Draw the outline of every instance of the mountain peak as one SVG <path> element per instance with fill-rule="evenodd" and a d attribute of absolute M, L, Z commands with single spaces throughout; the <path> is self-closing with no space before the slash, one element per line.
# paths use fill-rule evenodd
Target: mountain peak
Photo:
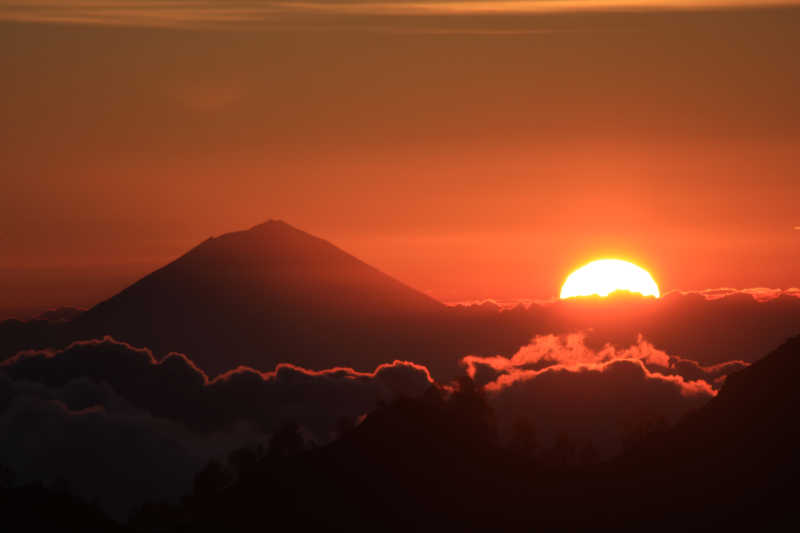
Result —
<path fill-rule="evenodd" d="M 109 335 L 135 345 L 152 347 L 158 354 L 173 351 L 187 353 L 207 371 L 213 373 L 224 371 L 241 364 L 269 369 L 279 362 L 291 361 L 312 368 L 348 364 L 370 369 L 384 360 L 387 341 L 406 328 L 409 320 L 417 322 L 445 309 L 444 304 L 402 283 L 324 240 L 298 229 L 280 220 L 270 220 L 246 230 L 228 233 L 205 241 L 171 263 L 157 270 L 86 313 L 81 319 L 87 336 Z"/>
<path fill-rule="evenodd" d="M 248 241 L 256 241 L 265 246 L 280 246 L 281 244 L 294 243 L 294 245 L 313 242 L 319 244 L 323 244 L 336 248 L 331 243 L 298 228 L 280 219 L 268 219 L 267 221 L 260 223 L 245 230 L 232 231 L 218 236 L 209 238 L 206 242 L 222 240 L 239 241 L 243 242 Z"/>
<path fill-rule="evenodd" d="M 229 235 L 238 233 L 251 235 L 268 234 L 278 234 L 283 233 L 287 234 L 304 235 L 308 237 L 313 237 L 312 235 L 299 229 L 280 219 L 270 219 L 245 230 L 225 234 Z"/>
<path fill-rule="evenodd" d="M 256 225 L 247 230 L 251 232 L 258 231 L 279 229 L 288 230 L 292 230 L 301 231 L 281 219 L 268 219 L 266 221 Z"/>

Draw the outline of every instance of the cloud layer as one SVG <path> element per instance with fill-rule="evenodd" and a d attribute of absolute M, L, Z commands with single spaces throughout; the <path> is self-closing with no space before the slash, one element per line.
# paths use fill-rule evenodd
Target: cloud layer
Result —
<path fill-rule="evenodd" d="M 670 354 L 676 354 L 706 366 L 711 366 L 733 360 L 754 361 L 779 346 L 788 338 L 800 333 L 800 301 L 798 289 L 783 290 L 760 288 L 740 290 L 723 288 L 703 291 L 674 291 L 656 299 L 619 294 L 606 298 L 581 298 L 535 303 L 527 307 L 503 311 L 498 309 L 500 315 L 525 317 L 531 325 L 531 336 L 548 334 L 564 335 L 579 331 L 585 332 L 585 345 L 598 352 L 608 343 L 620 348 L 637 345 L 641 334 L 656 348 Z M 487 315 L 491 314 L 485 303 L 482 307 L 463 308 L 465 312 L 472 312 L 476 309 Z"/>
<path fill-rule="evenodd" d="M 566 432 L 579 441 L 590 441 L 604 456 L 618 452 L 629 432 L 643 421 L 658 419 L 670 424 L 690 409 L 698 407 L 714 396 L 727 375 L 745 367 L 747 363 L 737 361 L 711 366 L 704 366 L 677 356 L 668 355 L 640 337 L 636 345 L 620 350 L 608 344 L 596 351 L 586 345 L 584 333 L 539 336 L 511 357 L 496 356 L 490 357 L 467 356 L 462 361 L 467 373 L 484 386 L 497 410 L 501 428 L 507 433 L 517 418 L 526 418 L 535 423 L 543 441 L 549 445 L 558 434 Z"/>
<path fill-rule="evenodd" d="M 0 458 L 16 471 L 21 482 L 64 479 L 81 495 L 100 504 L 118 518 L 123 518 L 134 504 L 150 500 L 171 500 L 186 492 L 193 475 L 211 458 L 245 444 L 268 441 L 269 434 L 287 419 L 299 423 L 311 440 L 321 443 L 332 438 L 342 418 L 352 424 L 358 417 L 373 409 L 378 401 L 389 400 L 398 395 L 417 395 L 433 383 L 425 367 L 402 361 L 381 365 L 370 374 L 343 367 L 314 372 L 286 363 L 265 374 L 248 368 L 237 368 L 211 381 L 185 356 L 175 353 L 157 361 L 150 351 L 107 339 L 74 343 L 62 351 L 26 351 L 0 364 Z"/>
<path fill-rule="evenodd" d="M 581 332 L 564 335 L 551 335 L 538 336 L 528 345 L 523 347 L 510 357 L 496 356 L 491 357 L 467 356 L 462 359 L 462 364 L 470 376 L 489 390 L 499 390 L 519 379 L 524 379 L 535 376 L 552 367 L 558 367 L 573 370 L 585 368 L 599 369 L 615 361 L 630 361 L 641 367 L 653 379 L 678 379 L 677 383 L 689 394 L 699 388 L 711 395 L 718 389 L 726 375 L 749 365 L 739 360 L 704 366 L 695 361 L 672 355 L 658 349 L 640 335 L 636 344 L 620 349 L 608 343 L 598 350 L 586 346 L 586 334 Z"/>
<path fill-rule="evenodd" d="M 87 378 L 74 379 L 63 385 L 50 387 L 40 383 L 13 380 L 0 372 L 0 457 L 3 465 L 13 470 L 19 483 L 39 481 L 65 483 L 71 490 L 90 501 L 95 501 L 116 519 L 125 519 L 132 506 L 147 500 L 174 501 L 187 491 L 194 476 L 211 457 L 222 455 L 237 447 L 263 440 L 265 436 L 242 426 L 223 432 L 199 434 L 172 420 L 156 417 L 134 406 L 105 383 L 98 383 Z"/>
<path fill-rule="evenodd" d="M 50 387 L 62 387 L 75 380 L 84 379 L 105 384 L 136 407 L 156 416 L 179 422 L 196 431 L 209 432 L 226 430 L 238 423 L 245 423 L 265 432 L 270 432 L 285 419 L 291 419 L 306 427 L 319 441 L 327 440 L 331 426 L 329 420 L 344 416 L 355 417 L 373 408 L 377 401 L 387 401 L 398 395 L 421 394 L 433 382 L 426 368 L 406 361 L 396 361 L 378 366 L 374 372 L 359 372 L 349 368 L 339 367 L 318 371 L 309 370 L 290 364 L 280 364 L 273 371 L 264 373 L 245 367 L 236 368 L 211 380 L 186 355 L 173 353 L 158 361 L 149 350 L 136 348 L 107 337 L 101 340 L 75 342 L 63 350 L 25 351 L 0 364 L 0 369 L 12 379 L 34 381 Z M 95 405 L 90 400 L 67 404 L 70 409 L 83 409 Z"/>

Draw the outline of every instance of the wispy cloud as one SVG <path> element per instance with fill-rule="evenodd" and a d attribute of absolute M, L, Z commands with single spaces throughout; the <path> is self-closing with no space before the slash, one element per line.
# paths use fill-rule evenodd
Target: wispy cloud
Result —
<path fill-rule="evenodd" d="M 106 0 L 79 0 L 75 1 L 59 0 L 0 0 L 0 19 L 23 22 L 59 23 L 115 26 L 113 25 L 159 27 L 227 27 L 259 22 L 264 23 L 274 18 L 278 13 L 287 11 L 267 2 L 238 2 L 163 0 L 123 0 L 114 2 Z"/>
<path fill-rule="evenodd" d="M 800 5 L 800 0 L 496 0 L 414 1 L 406 2 L 394 0 L 362 1 L 330 1 L 216 0 L 0 0 L 0 20 L 26 22 L 190 28 L 279 26 L 296 20 L 297 16 L 418 16 L 431 15 L 442 16 L 551 13 L 584 11 L 651 10 L 691 10 L 771 7 Z"/>
<path fill-rule="evenodd" d="M 493 0 L 453 0 L 455 1 L 403 2 L 399 1 L 357 2 L 277 2 L 273 5 L 299 10 L 338 13 L 402 15 L 447 14 L 452 15 L 550 13 L 578 11 L 643 10 L 686 10 L 735 8 L 800 5 L 799 0 Z"/>

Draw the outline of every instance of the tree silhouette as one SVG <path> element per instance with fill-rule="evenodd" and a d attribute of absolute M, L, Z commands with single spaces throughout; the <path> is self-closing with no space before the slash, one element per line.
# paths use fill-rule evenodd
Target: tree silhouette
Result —
<path fill-rule="evenodd" d="M 622 442 L 623 450 L 629 451 L 641 445 L 655 434 L 664 433 L 668 427 L 667 419 L 662 414 L 646 413 L 640 413 L 628 421 L 623 425 L 622 436 Z"/>
<path fill-rule="evenodd" d="M 270 439 L 268 454 L 271 458 L 280 457 L 285 457 L 297 455 L 305 449 L 305 442 L 301 434 L 299 425 L 295 421 L 291 420 L 283 423 Z"/>
<path fill-rule="evenodd" d="M 577 457 L 577 446 L 567 431 L 562 431 L 557 436 L 553 446 L 548 452 L 548 462 L 549 466 L 559 469 L 565 469 L 575 465 Z"/>
<path fill-rule="evenodd" d="M 230 472 L 226 469 L 222 462 L 216 459 L 212 459 L 195 477 L 193 484 L 193 496 L 201 500 L 211 499 L 219 493 L 234 480 Z"/>
<path fill-rule="evenodd" d="M 478 387 L 471 378 L 464 376 L 457 380 L 454 392 L 446 405 L 449 412 L 458 429 L 468 434 L 473 442 L 480 440 L 484 443 L 496 442 L 497 436 L 497 430 L 495 414 L 488 402 L 485 393 L 482 388 Z"/>
<path fill-rule="evenodd" d="M 535 426 L 527 416 L 522 415 L 517 417 L 512 424 L 511 433 L 511 437 L 508 444 L 508 450 L 514 457 L 526 464 L 530 465 L 534 463 L 539 450 L 539 445 L 537 433 Z"/>
<path fill-rule="evenodd" d="M 16 480 L 16 476 L 14 472 L 9 468 L 1 464 L 0 465 L 0 488 L 10 488 L 15 484 Z"/>
<path fill-rule="evenodd" d="M 579 466 L 591 466 L 597 464 L 599 461 L 600 457 L 599 453 L 591 439 L 587 438 L 578 445 L 577 456 L 577 461 Z"/>
<path fill-rule="evenodd" d="M 231 452 L 228 456 L 228 464 L 232 475 L 239 479 L 250 475 L 256 471 L 260 463 L 266 455 L 264 448 L 260 443 L 258 445 L 239 448 Z"/>

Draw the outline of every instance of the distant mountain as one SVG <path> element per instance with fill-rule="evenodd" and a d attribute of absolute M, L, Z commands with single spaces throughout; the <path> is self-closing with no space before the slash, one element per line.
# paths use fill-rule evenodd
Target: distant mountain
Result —
<path fill-rule="evenodd" d="M 658 300 L 630 297 L 568 300 L 503 310 L 492 303 L 449 307 L 407 286 L 323 240 L 275 220 L 251 228 L 209 239 L 174 261 L 87 311 L 58 310 L 29 321 L 9 320 L 0 322 L 0 361 L 24 349 L 64 347 L 71 342 L 109 335 L 162 356 L 171 351 L 183 352 L 212 376 L 244 364 L 268 372 L 279 362 L 291 362 L 313 370 L 345 365 L 367 372 L 398 357 L 426 365 L 436 379 L 446 381 L 462 373 L 459 362 L 465 355 L 512 355 L 536 335 L 586 332 L 588 345 L 597 350 L 609 341 L 621 347 L 637 344 L 639 333 L 661 350 L 708 365 L 739 359 L 749 361 L 775 347 L 786 337 L 800 333 L 800 298 L 786 295 L 761 303 L 742 293 L 710 301 L 698 294 L 672 294 Z"/>
<path fill-rule="evenodd" d="M 55 323 L 68 322 L 77 318 L 85 311 L 84 309 L 69 307 L 58 307 L 60 308 L 50 309 L 40 313 L 33 318 L 34 321 L 43 321 Z"/>
<path fill-rule="evenodd" d="M 158 357 L 174 350 L 188 355 L 199 367 L 212 376 L 244 364 L 265 371 L 273 370 L 277 363 L 289 362 L 314 370 L 346 365 L 367 372 L 398 357 L 426 365 L 437 379 L 447 380 L 462 372 L 458 360 L 466 354 L 511 354 L 531 340 L 539 310 L 486 313 L 463 307 L 450 307 L 398 281 L 327 242 L 279 221 L 270 221 L 252 228 L 208 239 L 173 262 L 157 270 L 107 300 L 82 313 L 74 313 L 71 321 L 38 319 L 29 321 L 9 320 L 0 322 L 0 361 L 23 349 L 61 348 L 73 341 L 110 336 L 133 345 L 151 349 Z"/>
<path fill-rule="evenodd" d="M 252 228 L 208 239 L 178 259 L 147 276 L 111 298 L 93 307 L 75 321 L 74 326 L 85 338 L 106 335 L 160 352 L 176 351 L 186 353 L 207 372 L 218 373 L 242 364 L 271 370 L 275 363 L 287 361 L 317 369 L 343 363 L 371 369 L 377 364 L 403 354 L 392 353 L 413 331 L 408 330 L 447 308 L 443 304 L 407 286 L 328 243 L 280 221 L 270 221 Z"/>

